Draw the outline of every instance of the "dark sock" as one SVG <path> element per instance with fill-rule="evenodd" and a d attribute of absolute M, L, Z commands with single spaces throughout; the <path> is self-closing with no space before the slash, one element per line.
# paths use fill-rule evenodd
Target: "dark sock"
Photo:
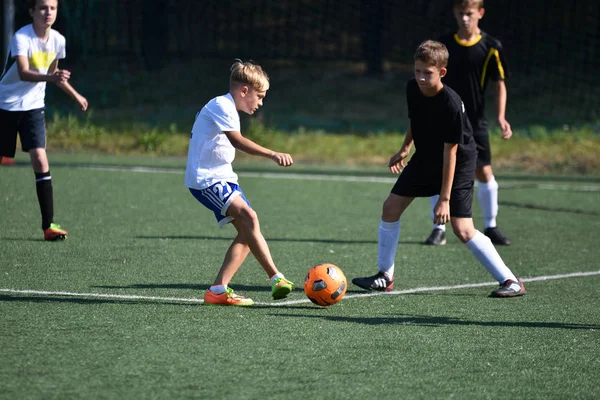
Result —
<path fill-rule="evenodd" d="M 50 171 L 43 173 L 35 173 L 36 181 L 36 190 L 42 218 L 42 229 L 48 229 L 53 221 L 53 192 Z"/>

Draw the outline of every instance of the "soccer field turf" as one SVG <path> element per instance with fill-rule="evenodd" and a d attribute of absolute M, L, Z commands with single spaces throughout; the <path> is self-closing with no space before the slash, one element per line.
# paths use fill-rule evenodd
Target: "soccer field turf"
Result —
<path fill-rule="evenodd" d="M 329 308 L 314 307 L 300 290 L 308 268 L 325 261 L 340 266 L 348 278 L 376 273 L 377 233 L 382 203 L 394 183 L 391 175 L 303 174 L 301 168 L 280 169 L 267 167 L 261 173 L 239 166 L 241 186 L 258 215 L 276 264 L 299 287 L 286 300 L 272 301 L 266 275 L 251 255 L 234 278 L 231 287 L 258 302 L 253 308 L 203 307 L 203 293 L 214 278 L 235 232 L 231 225 L 219 230 L 211 213 L 201 207 L 183 185 L 184 160 L 178 168 L 85 167 L 66 156 L 52 166 L 56 220 L 70 232 L 66 242 L 43 242 L 32 168 L 25 163 L 0 169 L 0 399 L 159 398 L 319 399 L 480 398 L 592 399 L 600 397 L 600 245 L 600 181 L 538 177 L 497 177 L 500 184 L 500 226 L 513 242 L 513 246 L 497 248 L 506 262 L 525 283 L 528 294 L 511 300 L 487 297 L 496 285 L 463 244 L 450 234 L 446 247 L 422 246 L 431 229 L 428 199 L 417 199 L 403 216 L 400 242 L 396 256 L 396 285 L 392 294 L 367 293 L 350 284 L 344 300 Z M 474 203 L 475 226 L 483 230 L 478 202 Z"/>

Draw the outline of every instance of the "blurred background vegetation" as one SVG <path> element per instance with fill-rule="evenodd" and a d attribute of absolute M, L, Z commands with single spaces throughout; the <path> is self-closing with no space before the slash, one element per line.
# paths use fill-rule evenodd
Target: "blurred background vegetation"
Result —
<path fill-rule="evenodd" d="M 261 110 L 252 119 L 242 115 L 244 133 L 266 145 L 297 154 L 297 159 L 346 163 L 381 163 L 400 146 L 407 122 L 404 86 L 412 71 L 412 52 L 421 41 L 455 31 L 450 0 L 416 0 L 409 2 L 386 0 L 258 0 L 218 1 L 60 0 L 59 17 L 54 27 L 67 37 L 67 57 L 60 66 L 72 71 L 72 85 L 89 100 L 90 109 L 86 114 L 77 111 L 73 102 L 51 84 L 47 91 L 49 144 L 50 150 L 111 152 L 117 154 L 141 153 L 185 156 L 188 136 L 196 112 L 212 97 L 228 92 L 228 70 L 234 58 L 251 59 L 263 66 L 271 77 L 272 87 Z M 503 42 L 509 67 L 507 117 L 516 135 L 508 143 L 498 139 L 491 89 L 487 108 L 491 124 L 495 165 L 524 170 L 543 170 L 599 174 L 600 100 L 600 3 L 596 0 L 581 0 L 576 2 L 529 0 L 526 6 L 517 0 L 489 1 L 480 27 Z M 15 29 L 31 22 L 24 1 L 15 1 Z"/>

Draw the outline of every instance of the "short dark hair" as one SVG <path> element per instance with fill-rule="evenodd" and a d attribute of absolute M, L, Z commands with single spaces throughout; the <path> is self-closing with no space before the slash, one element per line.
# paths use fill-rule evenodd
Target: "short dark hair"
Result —
<path fill-rule="evenodd" d="M 484 7 L 484 0 L 453 0 L 453 7 L 458 7 L 456 6 L 463 7 L 476 7 L 480 9 Z"/>
<path fill-rule="evenodd" d="M 449 53 L 446 47 L 443 43 L 437 41 L 431 40 L 426 40 L 419 45 L 414 55 L 414 61 L 421 61 L 426 64 L 439 68 L 443 68 L 447 66 L 449 57 Z"/>
<path fill-rule="evenodd" d="M 37 0 L 26 0 L 27 5 L 28 9 L 35 9 L 35 7 L 37 4 Z M 60 0 L 57 0 L 57 5 L 59 1 Z"/>

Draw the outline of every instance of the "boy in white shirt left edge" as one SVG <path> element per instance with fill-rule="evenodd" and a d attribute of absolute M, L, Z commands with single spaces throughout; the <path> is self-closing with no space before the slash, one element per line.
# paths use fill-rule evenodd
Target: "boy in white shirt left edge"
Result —
<path fill-rule="evenodd" d="M 46 150 L 45 101 L 46 82 L 54 83 L 76 101 L 81 110 L 87 110 L 88 104 L 87 99 L 80 95 L 68 82 L 71 72 L 58 69 L 58 61 L 66 57 L 66 40 L 61 34 L 51 28 L 56 20 L 58 8 L 58 0 L 28 0 L 28 6 L 33 22 L 19 29 L 13 36 L 3 72 L 0 81 L 0 160 L 15 158 L 17 132 L 20 138 L 22 150 L 29 153 L 36 180 L 36 190 L 42 218 L 42 228 L 45 241 L 65 240 L 69 233 L 54 222 L 54 206 L 52 182 Z"/>

